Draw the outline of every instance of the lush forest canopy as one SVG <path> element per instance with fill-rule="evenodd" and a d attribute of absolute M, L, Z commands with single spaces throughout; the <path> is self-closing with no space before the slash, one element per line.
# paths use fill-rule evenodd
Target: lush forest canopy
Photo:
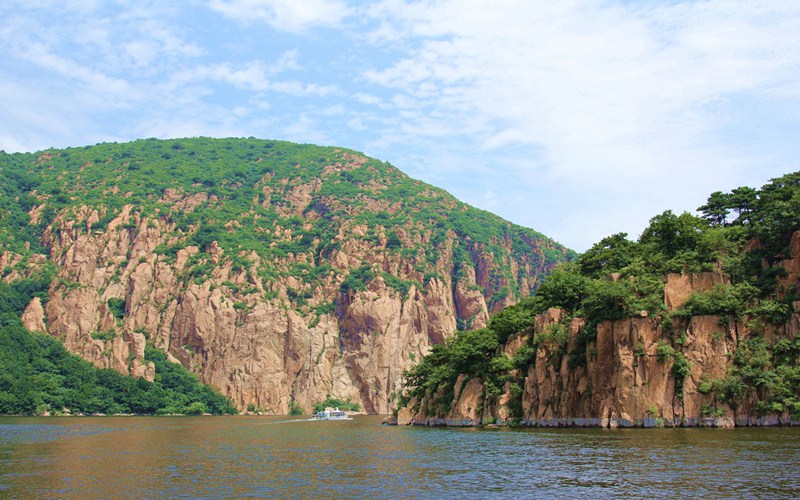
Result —
<path fill-rule="evenodd" d="M 544 343 L 559 347 L 552 352 L 570 355 L 570 364 L 577 366 L 585 363 L 585 344 L 595 338 L 597 325 L 602 321 L 640 316 L 643 310 L 659 318 L 667 331 L 674 319 L 696 315 L 719 315 L 725 319 L 747 319 L 755 335 L 740 343 L 727 378 L 702 385 L 701 390 L 712 391 L 733 407 L 748 394 L 755 393 L 759 400 L 758 410 L 764 414 L 788 412 L 800 416 L 800 339 L 782 338 L 771 344 L 758 334 L 768 325 L 780 325 L 790 317 L 792 301 L 800 300 L 799 290 L 780 288 L 778 278 L 787 273 L 778 263 L 788 257 L 792 234 L 800 229 L 800 171 L 773 180 L 760 189 L 741 187 L 729 193 L 714 192 L 696 215 L 667 211 L 652 218 L 636 242 L 623 233 L 610 235 L 594 245 L 574 262 L 561 265 L 546 279 L 535 295 L 494 315 L 487 329 L 459 332 L 445 344 L 437 346 L 416 367 L 405 374 L 408 391 L 402 403 L 441 391 L 439 414 L 447 412 L 458 374 L 481 378 L 489 396 L 498 395 L 505 383 L 511 380 L 517 415 L 521 414 L 520 398 L 525 369 L 535 361 L 536 346 Z M 671 273 L 693 273 L 715 270 L 724 273 L 726 283 L 706 292 L 693 294 L 681 309 L 669 313 L 664 307 L 663 292 L 665 276 Z M 562 308 L 566 319 L 533 339 L 533 343 L 520 348 L 513 360 L 497 350 L 511 335 L 530 328 L 536 315 L 550 308 Z M 659 344 L 659 357 L 674 359 L 673 370 L 678 388 L 689 369 L 687 360 L 671 344 L 681 345 L 680 334 L 676 332 L 672 343 Z M 578 348 L 567 354 L 567 323 L 572 317 L 586 318 Z"/>

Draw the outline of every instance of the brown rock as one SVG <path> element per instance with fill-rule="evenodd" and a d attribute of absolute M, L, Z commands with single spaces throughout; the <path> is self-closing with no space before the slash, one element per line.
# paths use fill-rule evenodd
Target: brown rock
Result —
<path fill-rule="evenodd" d="M 45 318 L 45 313 L 40 300 L 38 297 L 34 297 L 29 304 L 21 317 L 22 326 L 32 332 L 40 332 L 45 333 L 47 330 L 46 326 L 44 322 Z"/>
<path fill-rule="evenodd" d="M 474 378 L 466 381 L 466 375 L 462 375 L 457 379 L 455 387 L 460 390 L 456 395 L 447 418 L 448 425 L 463 426 L 468 426 L 479 425 L 481 422 L 481 415 L 480 411 L 483 401 L 483 386 L 480 380 Z"/>
<path fill-rule="evenodd" d="M 25 320 L 38 328 L 45 324 L 50 334 L 62 340 L 66 348 L 97 365 L 153 380 L 153 365 L 143 360 L 146 337 L 172 361 L 181 363 L 230 397 L 240 409 L 250 404 L 275 413 L 287 413 L 292 400 L 306 410 L 329 395 L 360 403 L 369 413 L 389 413 L 394 408 L 394 396 L 401 388 L 403 371 L 415 365 L 433 344 L 444 342 L 459 326 L 484 327 L 489 319 L 487 302 L 504 282 L 491 282 L 497 268 L 491 255 L 475 243 L 468 243 L 477 265 L 463 267 L 459 283 L 453 283 L 455 234 L 451 232 L 440 246 L 435 276 L 427 278 L 416 263 L 384 250 L 388 240 L 384 231 L 379 237 L 379 249 L 365 237 L 375 229 L 347 221 L 334 239 L 339 249 L 324 257 L 335 271 L 314 291 L 298 276 L 284 273 L 270 281 L 263 280 L 261 262 L 256 254 L 242 255 L 253 263 L 249 269 L 233 271 L 231 251 L 213 243 L 202 249 L 188 245 L 170 258 L 153 252 L 160 245 L 169 246 L 187 241 L 168 216 L 169 210 L 191 211 L 202 205 L 221 202 L 205 193 L 186 194 L 176 189 L 166 189 L 156 216 L 144 217 L 131 205 L 124 206 L 103 232 L 87 230 L 107 213 L 86 206 L 56 216 L 56 223 L 43 234 L 44 243 L 51 248 L 50 260 L 58 266 L 58 278 L 40 321 L 32 304 Z M 376 278 L 367 289 L 340 295 L 340 285 L 347 272 L 369 263 L 378 275 L 386 272 L 412 284 L 404 294 Z M 319 189 L 318 180 L 305 184 L 285 186 L 283 212 L 313 217 L 309 207 L 311 195 Z M 517 285 L 527 295 L 536 285 L 535 277 L 547 270 L 513 260 L 507 263 L 516 275 L 530 275 Z M 322 257 L 300 253 L 278 258 L 268 265 L 284 270 L 301 263 L 312 264 Z M 396 232 L 403 246 L 426 245 L 431 234 L 401 229 Z M 187 277 L 186 269 L 198 259 L 208 264 L 209 274 L 196 281 Z M 297 241 L 293 231 L 264 227 L 261 231 L 275 241 Z M 125 315 L 120 320 L 109 311 L 108 300 L 125 300 Z M 308 295 L 306 309 L 287 307 L 291 293 Z M 332 314 L 317 314 L 313 308 L 332 302 L 337 306 Z M 491 307 L 495 310 L 520 298 L 511 294 Z M 397 211 L 400 206 L 377 203 L 375 210 Z M 11 262 L 13 256 L 0 253 L 0 262 Z"/>
<path fill-rule="evenodd" d="M 716 286 L 725 283 L 724 278 L 722 274 L 717 272 L 705 272 L 698 274 L 672 274 L 668 275 L 666 285 L 664 289 L 664 303 L 667 310 L 672 311 L 679 309 L 686 301 L 692 293 L 711 290 Z"/>

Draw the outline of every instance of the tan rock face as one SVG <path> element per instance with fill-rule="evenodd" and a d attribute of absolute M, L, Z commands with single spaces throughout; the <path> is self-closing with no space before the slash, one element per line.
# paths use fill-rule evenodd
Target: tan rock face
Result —
<path fill-rule="evenodd" d="M 0 250 L 0 276 L 5 283 L 10 283 L 25 277 L 30 277 L 36 274 L 47 261 L 47 257 L 40 254 L 32 254 L 25 263 L 25 256 L 11 252 Z M 26 247 L 30 246 L 26 242 Z"/>
<path fill-rule="evenodd" d="M 21 255 L 10 252 L 2 252 L 0 255 L 0 271 L 10 268 L 19 264 L 23 257 Z M 6 274 L 4 272 L 3 281 L 9 283 L 20 278 L 21 277 L 18 271 L 14 270 Z"/>
<path fill-rule="evenodd" d="M 793 233 L 790 245 L 789 258 L 784 260 L 780 265 L 788 272 L 785 277 L 780 278 L 780 292 L 782 296 L 790 295 L 798 290 L 800 286 L 800 231 Z"/>
<path fill-rule="evenodd" d="M 740 401 L 736 408 L 719 399 L 709 388 L 712 381 L 722 380 L 730 375 L 735 353 L 740 341 L 752 335 L 752 325 L 746 317 L 740 321 L 716 316 L 696 316 L 689 318 L 675 318 L 668 329 L 662 324 L 662 318 L 646 315 L 597 324 L 595 339 L 582 345 L 579 340 L 585 325 L 581 318 L 568 319 L 562 309 L 550 309 L 534 319 L 532 331 L 515 334 L 498 350 L 512 358 L 521 346 L 536 344 L 535 359 L 522 377 L 521 421 L 536 426 L 586 426 L 609 427 L 652 426 L 708 426 L 761 425 L 753 401 Z M 397 422 L 421 425 L 479 425 L 493 418 L 506 419 L 511 415 L 510 406 L 513 396 L 508 383 L 501 397 L 484 401 L 485 391 L 479 379 L 466 380 L 462 374 L 453 389 L 456 395 L 448 415 L 440 414 L 440 396 L 449 392 L 442 390 L 408 406 L 420 409 L 414 416 L 407 410 Z M 665 302 L 671 310 L 680 307 L 691 293 L 711 289 L 722 282 L 722 276 L 715 272 L 692 276 L 670 275 L 665 288 Z M 795 339 L 800 333 L 800 303 L 794 303 L 792 313 L 786 323 L 757 330 L 769 342 L 782 338 Z M 800 231 L 794 235 L 790 258 L 784 261 L 788 274 L 784 283 L 787 289 L 794 286 L 796 259 L 800 259 Z M 685 377 L 674 369 L 677 361 L 689 368 Z M 552 333 L 555 327 L 567 334 L 554 340 Z M 774 418 L 768 425 L 778 425 Z M 713 418 L 709 418 L 709 409 L 713 410 Z"/>
<path fill-rule="evenodd" d="M 464 322 L 465 326 L 469 329 L 476 329 L 485 327 L 488 323 L 489 317 L 488 309 L 483 295 L 476 282 L 475 271 L 471 268 L 467 268 L 462 279 L 456 285 L 456 292 L 455 296 L 457 317 Z"/>
<path fill-rule="evenodd" d="M 705 272 L 698 274 L 672 274 L 668 275 L 666 285 L 664 289 L 664 300 L 665 306 L 668 311 L 673 311 L 679 309 L 686 301 L 692 293 L 711 290 L 715 286 L 725 283 L 722 274 L 714 272 Z"/>
<path fill-rule="evenodd" d="M 144 360 L 144 346 L 149 342 L 229 396 L 241 410 L 252 404 L 262 410 L 287 414 L 293 401 L 307 411 L 328 395 L 357 402 L 369 413 L 391 413 L 402 382 L 402 371 L 412 367 L 434 344 L 443 342 L 459 327 L 485 327 L 489 318 L 487 301 L 502 283 L 489 283 L 489 276 L 496 275 L 491 258 L 475 257 L 479 264 L 462 269 L 455 284 L 451 240 L 438 255 L 437 276 L 426 277 L 413 262 L 404 261 L 399 254 L 381 252 L 351 234 L 368 234 L 365 226 L 345 223 L 335 239 L 338 248 L 324 258 L 334 271 L 314 290 L 300 276 L 288 275 L 264 282 L 259 274 L 261 262 L 256 254 L 245 256 L 252 264 L 249 269 L 234 268 L 227 252 L 214 243 L 202 249 L 188 245 L 170 256 L 155 251 L 186 239 L 166 216 L 144 218 L 131 206 L 125 206 L 103 232 L 89 230 L 102 214 L 87 207 L 60 216 L 43 237 L 59 270 L 46 307 L 33 302 L 24 316 L 29 328 L 44 330 L 62 340 L 67 349 L 98 365 L 153 380 L 153 365 Z M 188 212 L 219 201 L 202 193 L 186 197 L 176 190 L 167 189 L 161 202 Z M 284 208 L 288 215 L 302 214 L 319 185 L 315 181 L 292 188 Z M 366 264 L 372 266 L 375 277 L 364 290 L 340 291 L 343 273 Z M 313 264 L 315 256 L 292 253 L 273 265 Z M 513 261 L 513 270 L 528 269 L 532 274 L 523 282 L 529 293 L 541 269 Z M 385 283 L 382 272 L 411 283 L 407 291 L 395 289 Z M 308 296 L 306 309 L 291 308 L 290 295 Z M 425 245 L 424 236 L 413 242 L 405 231 L 398 231 L 398 238 L 407 245 Z M 188 272 L 200 259 L 208 273 L 199 277 Z M 118 316 L 109 305 L 111 300 L 124 301 L 124 315 Z M 271 236 L 289 241 L 296 236 L 287 230 Z M 328 304 L 335 306 L 321 313 L 313 309 Z M 378 244 L 386 246 L 386 234 L 378 235 Z"/>
<path fill-rule="evenodd" d="M 44 309 L 39 298 L 35 297 L 27 307 L 21 318 L 22 326 L 33 332 L 41 332 L 43 333 L 47 331 L 44 321 L 45 317 Z"/>
<path fill-rule="evenodd" d="M 461 390 L 456 395 L 450 412 L 447 418 L 448 425 L 455 425 L 459 426 L 468 425 L 478 425 L 481 421 L 481 412 L 483 408 L 483 387 L 481 381 L 478 379 L 465 380 L 465 376 L 461 375 L 456 383 L 456 388 Z"/>
<path fill-rule="evenodd" d="M 725 417 L 732 419 L 736 416 L 732 408 L 699 391 L 702 381 L 725 378 L 730 368 L 731 356 L 736 344 L 736 332 L 746 332 L 744 325 L 720 326 L 720 318 L 715 316 L 698 316 L 676 327 L 682 332 L 682 343 L 673 341 L 668 333 L 663 330 L 657 318 L 635 318 L 601 323 L 597 328 L 597 341 L 586 346 L 587 365 L 570 368 L 566 355 L 561 360 L 560 366 L 547 365 L 549 350 L 540 348 L 535 366 L 526 380 L 523 418 L 534 423 L 555 419 L 565 422 L 577 420 L 593 421 L 592 425 L 615 426 L 645 425 L 646 419 L 658 420 L 665 425 L 691 425 L 702 417 L 704 404 L 722 409 Z M 682 392 L 673 372 L 674 357 L 659 355 L 659 344 L 671 345 L 688 360 L 692 370 L 682 381 Z M 741 410 L 746 415 L 747 407 Z"/>
<path fill-rule="evenodd" d="M 598 324 L 596 341 L 584 346 L 587 362 L 577 366 L 571 365 L 569 353 L 576 349 L 577 337 L 583 327 L 583 320 L 572 320 L 567 325 L 570 339 L 566 347 L 547 342 L 538 345 L 535 362 L 524 376 L 522 399 L 522 422 L 535 426 L 591 426 L 600 427 L 665 426 L 690 426 L 705 425 L 730 427 L 755 415 L 754 407 L 748 401 L 734 408 L 717 399 L 713 393 L 701 390 L 701 385 L 710 381 L 723 379 L 728 375 L 738 340 L 751 334 L 744 323 L 733 323 L 723 327 L 718 316 L 698 316 L 673 325 L 679 342 L 663 329 L 658 318 L 632 318 Z M 417 414 L 411 415 L 407 409 L 398 423 L 425 425 L 481 425 L 494 418 L 509 419 L 508 404 L 512 397 L 507 384 L 505 393 L 495 400 L 484 401 L 485 391 L 479 379 L 466 380 L 461 375 L 454 388 L 455 397 L 448 415 L 439 415 L 437 394 L 424 399 Z M 534 332 L 513 338 L 502 349 L 508 353 L 530 341 L 530 335 L 536 335 L 562 320 L 562 310 L 552 309 L 536 318 Z M 659 345 L 671 346 L 689 362 L 690 371 L 684 379 L 677 380 L 673 368 L 676 356 L 659 354 Z M 703 408 L 716 408 L 722 415 L 708 419 Z M 795 313 L 787 325 L 800 324 L 800 314 Z"/>

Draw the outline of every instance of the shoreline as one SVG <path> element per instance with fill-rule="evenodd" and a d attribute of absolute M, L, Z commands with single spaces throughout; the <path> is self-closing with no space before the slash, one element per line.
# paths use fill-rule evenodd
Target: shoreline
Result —
<path fill-rule="evenodd" d="M 460 419 L 428 418 L 418 422 L 414 419 L 400 421 L 396 415 L 385 418 L 383 423 L 387 425 L 399 425 L 423 427 L 431 427 L 516 428 L 583 428 L 606 429 L 646 429 L 705 428 L 731 429 L 760 427 L 765 428 L 788 427 L 800 427 L 800 420 L 796 420 L 789 417 L 779 417 L 775 416 L 734 418 L 727 417 L 711 418 L 676 418 L 672 419 L 654 418 L 648 418 L 633 420 L 617 418 L 561 418 L 526 420 L 513 421 L 499 419 L 489 422 L 476 421 L 472 419 Z"/>

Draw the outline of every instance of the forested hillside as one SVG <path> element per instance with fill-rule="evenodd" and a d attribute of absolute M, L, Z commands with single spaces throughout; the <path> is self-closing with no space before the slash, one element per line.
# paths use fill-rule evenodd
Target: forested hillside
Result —
<path fill-rule="evenodd" d="M 146 352 L 146 360 L 154 362 L 155 376 L 153 381 L 123 375 L 114 370 L 97 368 L 73 354 L 68 353 L 59 341 L 45 334 L 28 332 L 21 324 L 20 317 L 29 301 L 35 296 L 46 299 L 49 282 L 45 273 L 34 279 L 23 279 L 10 283 L 0 282 L 0 415 L 60 414 L 65 410 L 73 413 L 96 414 L 196 414 L 207 413 L 216 414 L 237 413 L 229 400 L 209 387 L 201 384 L 195 375 L 178 365 L 167 362 L 163 354 L 153 349 Z"/>
<path fill-rule="evenodd" d="M 301 274 L 308 285 L 313 286 L 332 269 L 324 263 L 300 270 L 280 263 L 290 254 L 314 253 L 316 260 L 338 248 L 335 239 L 343 223 L 366 226 L 366 233 L 359 236 L 374 246 L 399 253 L 418 268 L 423 280 L 431 274 L 449 230 L 465 239 L 456 245 L 454 258 L 460 266 L 472 260 L 479 245 L 503 262 L 507 244 L 518 254 L 539 257 L 546 266 L 531 278 L 542 278 L 546 268 L 572 254 L 543 236 L 457 201 L 446 192 L 410 178 L 392 166 L 348 150 L 251 139 L 234 140 L 188 139 L 171 141 L 147 140 L 121 145 L 109 144 L 28 154 L 2 155 L 3 190 L 0 241 L 5 249 L 22 253 L 26 244 L 42 251 L 42 234 L 63 211 L 87 205 L 103 215 L 89 229 L 101 232 L 126 204 L 135 206 L 141 217 L 155 216 L 170 206 L 170 197 L 209 201 L 169 210 L 169 217 L 182 237 L 174 244 L 157 249 L 161 255 L 175 255 L 179 249 L 191 245 L 204 249 L 214 241 L 231 253 L 237 267 L 248 265 L 242 252 L 256 252 L 265 262 L 262 276 Z M 489 299 L 490 306 L 520 291 L 519 277 L 506 263 L 491 279 L 500 285 Z M 373 277 L 367 268 L 343 286 L 357 286 Z M 409 284 L 390 279 L 392 285 L 403 291 Z M 429 245 L 409 244 L 427 235 Z M 204 270 L 192 266 L 189 271 L 201 275 Z M 304 297 L 290 297 L 302 307 Z"/>
<path fill-rule="evenodd" d="M 66 348 L 97 366 L 155 381 L 158 371 L 152 353 L 160 349 L 171 362 L 182 365 L 229 396 L 238 407 L 285 413 L 298 406 L 306 410 L 329 396 L 361 404 L 370 412 L 388 411 L 400 383 L 400 372 L 457 330 L 485 326 L 490 314 L 534 292 L 555 264 L 575 258 L 575 254 L 542 235 L 460 202 L 444 191 L 412 179 L 390 165 L 349 150 L 252 139 L 198 139 L 150 140 L 19 154 L 0 154 L 0 279 L 11 286 L 32 279 L 41 285 L 23 307 L 22 325 L 60 339 Z"/>
<path fill-rule="evenodd" d="M 800 420 L 800 339 L 798 333 L 800 297 L 800 172 L 772 180 L 760 189 L 741 187 L 729 193 L 714 192 L 696 215 L 668 211 L 653 217 L 636 242 L 622 232 L 603 239 L 574 261 L 560 266 L 543 282 L 537 294 L 493 316 L 486 328 L 462 332 L 438 347 L 406 374 L 407 404 L 418 423 L 474 424 L 497 419 L 547 425 L 640 425 L 647 421 L 690 426 L 705 418 L 726 418 L 742 426 L 751 423 L 750 416 Z"/>

